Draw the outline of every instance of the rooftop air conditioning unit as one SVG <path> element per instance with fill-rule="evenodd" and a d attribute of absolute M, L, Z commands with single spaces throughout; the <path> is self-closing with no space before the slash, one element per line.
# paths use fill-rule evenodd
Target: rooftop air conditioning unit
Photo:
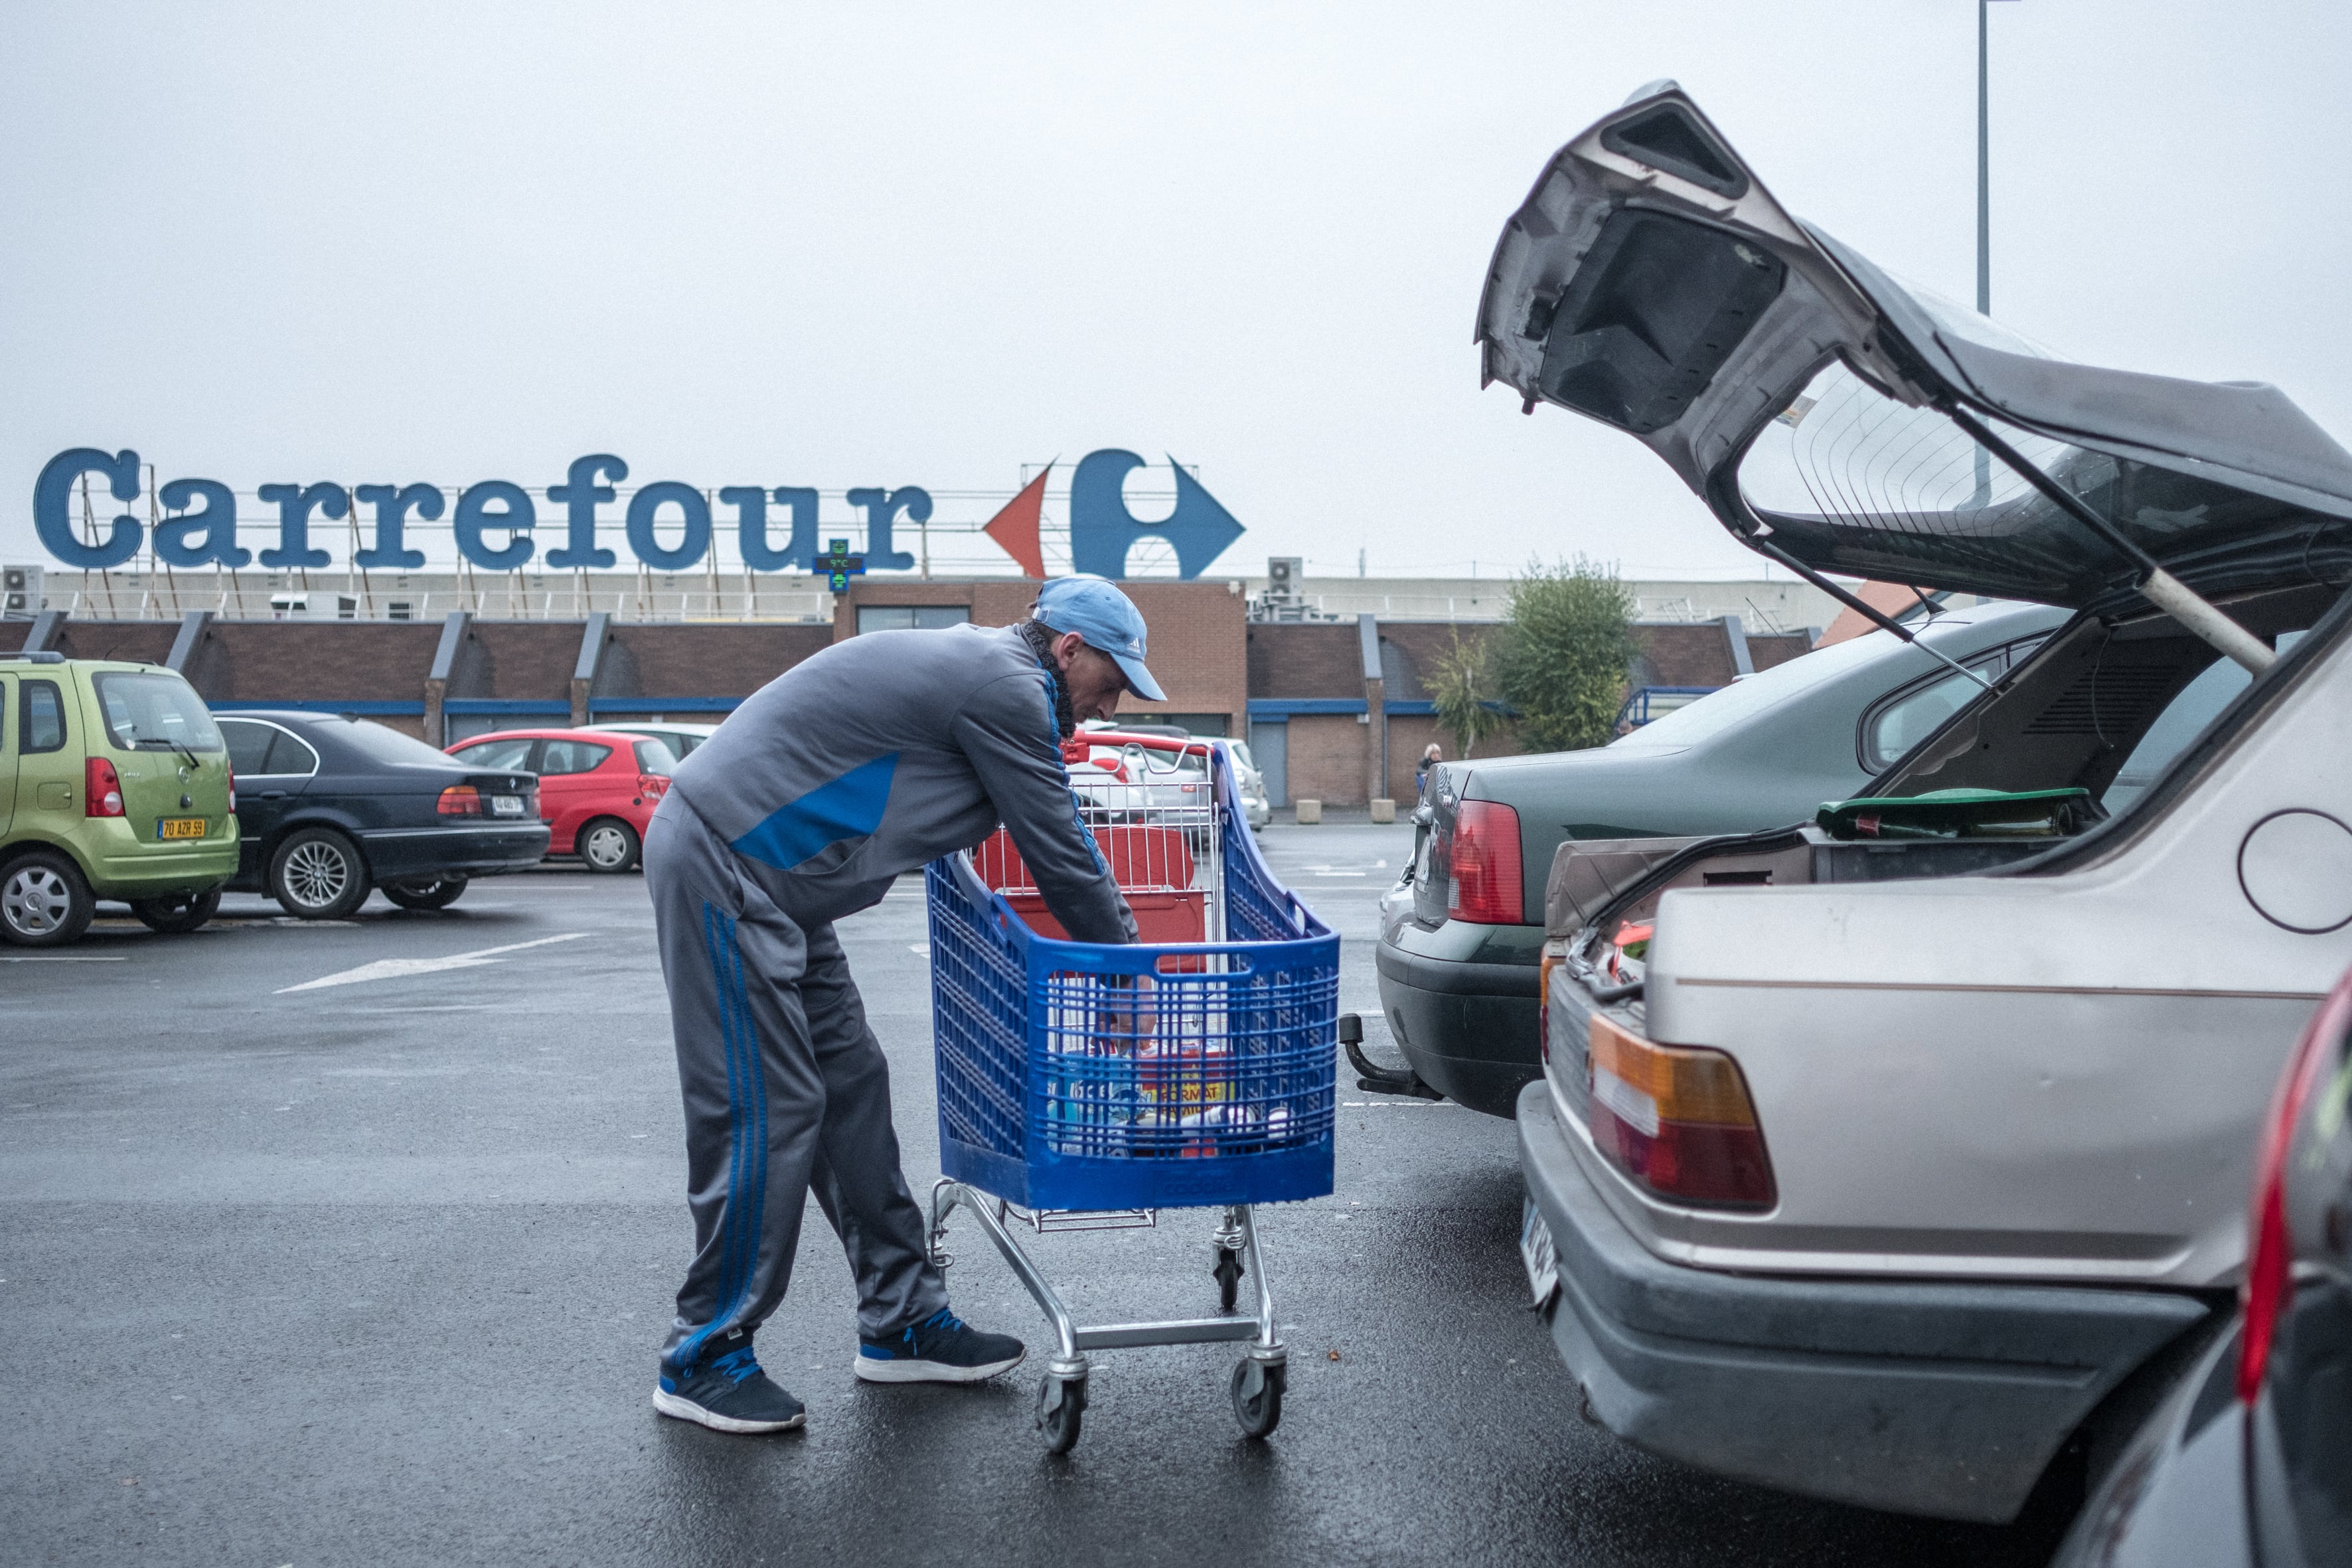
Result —
<path fill-rule="evenodd" d="M 43 608 L 44 568 L 38 565 L 11 565 L 0 567 L 0 618 L 31 618 Z"/>
<path fill-rule="evenodd" d="M 1286 599 L 1295 596 L 1303 577 L 1303 557 L 1273 557 L 1268 560 L 1269 592 L 1274 597 Z"/>

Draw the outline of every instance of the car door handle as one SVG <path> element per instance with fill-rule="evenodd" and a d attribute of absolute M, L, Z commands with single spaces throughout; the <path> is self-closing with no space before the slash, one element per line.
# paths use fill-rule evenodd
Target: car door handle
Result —
<path fill-rule="evenodd" d="M 281 790 L 262 791 L 260 798 L 267 800 L 275 800 L 286 798 L 288 792 Z"/>

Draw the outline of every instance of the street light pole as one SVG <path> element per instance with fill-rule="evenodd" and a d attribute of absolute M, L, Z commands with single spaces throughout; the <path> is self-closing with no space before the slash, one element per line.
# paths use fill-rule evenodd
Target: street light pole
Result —
<path fill-rule="evenodd" d="M 1989 143 L 1989 38 L 1988 19 L 1990 0 L 1978 0 L 1979 11 L 1977 265 L 1976 286 L 1976 309 L 1979 314 L 1990 315 L 1990 289 Z"/>
<path fill-rule="evenodd" d="M 1989 165 L 1989 0 L 1979 0 L 1978 139 L 1976 309 L 1979 314 L 1990 317 L 1990 183 Z M 1979 446 L 1973 453 L 1973 490 L 1970 506 L 1979 510 L 1990 501 L 1990 466 L 1989 454 Z"/>

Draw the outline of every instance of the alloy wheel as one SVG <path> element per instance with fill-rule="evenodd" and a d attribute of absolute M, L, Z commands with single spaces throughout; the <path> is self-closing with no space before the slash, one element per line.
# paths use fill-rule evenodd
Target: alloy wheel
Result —
<path fill-rule="evenodd" d="M 331 844 L 316 840 L 297 845 L 287 857 L 283 871 L 284 887 L 294 900 L 310 908 L 325 908 L 342 897 L 351 884 L 352 869 L 343 855 Z"/>
<path fill-rule="evenodd" d="M 72 902 L 71 892 L 59 874 L 47 866 L 35 865 L 22 868 L 12 873 L 0 889 L 0 915 L 17 934 L 28 938 L 41 938 L 59 930 L 68 917 Z"/>

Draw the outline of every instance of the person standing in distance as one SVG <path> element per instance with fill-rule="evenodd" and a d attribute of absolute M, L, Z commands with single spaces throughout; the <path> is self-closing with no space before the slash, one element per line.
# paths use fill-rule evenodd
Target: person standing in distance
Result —
<path fill-rule="evenodd" d="M 1081 720 L 1110 718 L 1123 692 L 1165 700 L 1145 664 L 1147 626 L 1133 604 L 1107 580 L 1084 576 L 1050 580 L 1018 626 L 875 633 L 832 645 L 757 691 L 682 763 L 649 826 L 644 849 L 684 1100 L 695 1250 L 660 1359 L 654 1405 L 659 1413 L 727 1432 L 767 1433 L 801 1426 L 804 1407 L 758 1366 L 752 1336 L 784 1297 L 810 1190 L 845 1248 L 859 1292 L 857 1377 L 870 1382 L 977 1382 L 1012 1369 L 1026 1353 L 1019 1340 L 971 1328 L 954 1315 L 927 1246 L 928 1221 L 902 1175 L 884 1055 L 866 1020 L 833 922 L 879 901 L 897 877 L 1006 827 L 1052 912 L 1076 941 L 1132 942 L 1136 922 L 1081 818 L 1059 749 Z"/>
<path fill-rule="evenodd" d="M 1427 775 L 1443 759 L 1442 748 L 1436 743 L 1432 742 L 1426 748 L 1416 768 L 1415 776 L 1416 798 L 1424 794 Z"/>

